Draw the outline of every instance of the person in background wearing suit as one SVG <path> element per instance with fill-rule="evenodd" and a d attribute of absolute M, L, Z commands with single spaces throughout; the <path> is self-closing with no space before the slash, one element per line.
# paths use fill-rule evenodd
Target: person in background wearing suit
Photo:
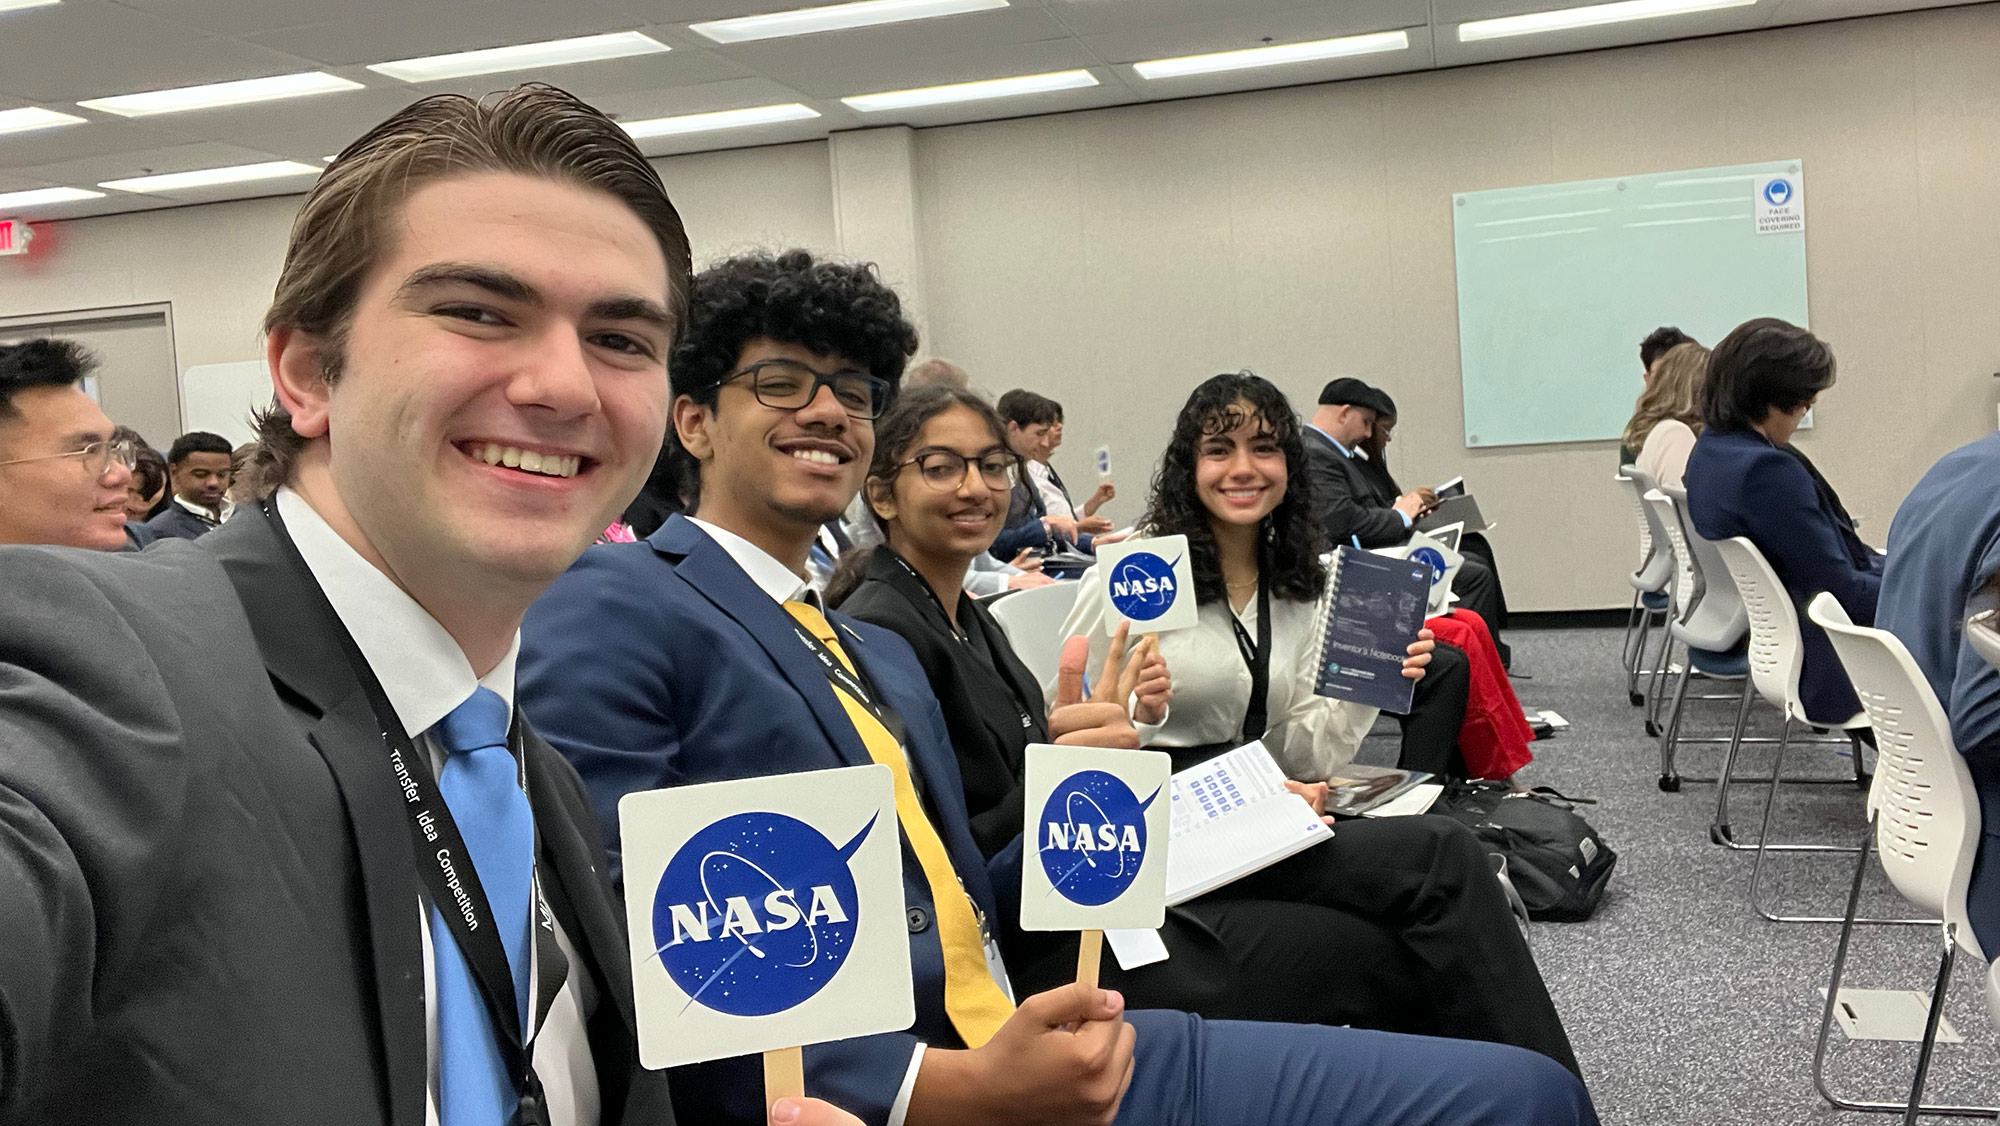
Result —
<path fill-rule="evenodd" d="M 1112 482 L 1102 481 L 1078 511 L 1049 461 L 1062 439 L 1063 415 L 1060 403 L 1024 389 L 1013 389 L 1001 396 L 995 408 L 1006 422 L 1009 446 L 1021 460 L 1022 469 L 1011 493 L 1005 528 L 989 552 L 996 558 L 1006 559 L 1025 549 L 1040 548 L 1054 553 L 1071 548 L 1085 555 L 1093 553 L 1095 545 L 1116 543 L 1110 520 L 1094 514 L 1116 494 Z"/>
<path fill-rule="evenodd" d="M 126 503 L 137 447 L 120 438 L 101 408 L 83 390 L 82 382 L 96 363 L 82 347 L 71 341 L 42 339 L 0 346 L 0 544 L 47 544 L 114 552 L 128 547 Z"/>
<path fill-rule="evenodd" d="M 2000 672 L 1982 658 L 1966 636 L 1966 618 L 1996 606 L 1995 580 L 2000 574 L 2000 447 L 2000 434 L 1992 434 L 1946 455 L 1925 474 L 1899 508 L 1890 527 L 1875 624 L 1902 639 L 1949 717 L 1953 744 L 1965 760 L 1981 802 L 1981 837 L 1968 888 L 1967 911 L 1982 949 L 2000 950 Z"/>
<path fill-rule="evenodd" d="M 1835 357 L 1827 345 L 1805 329 L 1774 318 L 1759 318 L 1738 326 L 1713 349 L 1701 398 L 1705 427 L 1688 458 L 1685 476 L 1689 518 L 1697 533 L 1712 540 L 1744 536 L 1759 548 L 1799 608 L 1822 590 L 1833 593 L 1856 625 L 1873 624 L 1882 579 L 1884 556 L 1861 541 L 1851 524 L 1815 482 L 1814 474 L 1785 450 L 1803 418 L 1835 378 Z M 1818 722 L 1841 723 L 1861 708 L 1825 633 L 1800 610 L 1799 618 L 1804 647 L 1800 692 L 1807 716 Z"/>
<path fill-rule="evenodd" d="M 1435 503 L 1435 496 L 1422 489 L 1397 495 L 1381 488 L 1363 468 L 1364 462 L 1354 455 L 1363 441 L 1371 436 L 1387 396 L 1359 379 L 1347 377 L 1332 380 L 1322 389 L 1316 409 L 1304 432 L 1305 449 L 1314 495 L 1330 547 L 1353 546 L 1369 549 L 1406 544 L 1417 520 Z M 1499 636 L 1505 620 L 1504 600 L 1495 571 L 1474 554 L 1463 561 L 1453 583 L 1453 593 L 1485 622 L 1504 666 L 1511 667 L 1511 650 Z"/>
<path fill-rule="evenodd" d="M 203 540 L 101 558 L 44 549 L 0 550 L 9 595 L 0 608 L 0 938 L 6 1053 L 0 1060 L 0 1123 L 44 1125 L 150 1121 L 188 1126 L 661 1125 L 674 1121 L 664 1076 L 638 1067 L 626 940 L 595 823 L 577 776 L 519 717 L 512 703 L 520 615 L 639 486 L 661 440 L 667 404 L 666 362 L 689 281 L 688 242 L 656 174 L 623 131 L 597 111 L 552 87 L 524 86 L 479 103 L 453 95 L 421 99 L 346 147 L 301 204 L 265 326 L 276 404 L 258 419 L 273 495 Z M 859 1125 L 827 1106 L 791 1104 L 780 1121 Z"/>
<path fill-rule="evenodd" d="M 1016 919 L 1020 849 L 988 862 L 975 843 L 942 713 L 908 644 L 892 633 L 822 609 L 806 596 L 805 562 L 819 524 L 851 503 L 874 452 L 874 422 L 888 407 L 917 336 L 871 267 L 827 263 L 796 251 L 724 261 L 696 279 L 686 338 L 673 355 L 675 436 L 700 468 L 693 516 L 676 515 L 646 543 L 595 547 L 529 612 L 523 653 L 526 708 L 575 765 L 606 812 L 628 791 L 879 762 L 896 776 L 917 1017 L 912 1030 L 805 1048 L 808 1085 L 889 1126 L 1122 1123 L 1168 1126 L 1317 1123 L 1564 1124 L 1596 1121 L 1579 1080 L 1550 1058 L 1515 1047 L 1312 1026 L 1213 1021 L 1169 1010 L 1128 1011 L 1118 993 L 1071 984 L 1014 1002 L 993 928 L 997 914 Z M 1083 700 L 1081 651 L 1071 653 L 1049 734 L 1094 746 L 1132 746 L 1138 741 L 1122 702 L 1138 681 L 1122 659 L 1107 662 L 1093 700 Z M 739 1060 L 676 1072 L 677 1104 L 691 1121 L 746 1121 L 756 1114 L 745 1090 L 757 1061 Z"/>
<path fill-rule="evenodd" d="M 1494 1040 L 1540 1050 L 1570 1067 L 1575 1061 L 1525 942 L 1513 928 L 1484 848 L 1468 829 L 1446 818 L 1399 818 L 1343 824 L 1333 840 L 1172 910 L 1161 934 L 1171 959 L 1128 972 L 1106 965 L 1101 984 L 1121 990 L 1129 1006 L 1184 1009 L 1209 1017 L 1311 1022 Z M 910 643 L 939 702 L 961 771 L 974 838 L 987 858 L 1021 845 L 1026 747 L 1048 741 L 1046 697 L 988 610 L 956 592 L 968 563 L 999 528 L 1011 461 L 1000 419 L 982 399 L 959 391 L 906 390 L 880 424 L 865 494 L 884 530 L 886 545 L 848 562 L 828 596 L 843 612 L 896 633 Z M 1066 936 L 1029 933 L 1014 940 L 1046 950 L 1035 968 L 1010 955 L 1010 970 L 1019 986 L 1050 988 L 1074 974 L 1074 946 Z M 1163 716 L 1172 694 L 1170 673 L 1155 649 L 1139 677 L 1133 716 L 1143 734 Z M 1339 988 L 1300 989 L 1297 984 L 1337 965 Z M 1303 799 L 1324 801 L 1325 785 L 1290 784 Z"/>
<path fill-rule="evenodd" d="M 173 498 L 171 503 L 147 523 L 157 537 L 196 539 L 222 524 L 234 511 L 234 505 L 227 497 L 232 475 L 232 448 L 224 437 L 211 433 L 196 431 L 181 435 L 172 445 L 166 458 Z"/>
<path fill-rule="evenodd" d="M 1692 341 L 1675 346 L 1656 361 L 1655 374 L 1636 401 L 1634 414 L 1623 432 L 1622 442 L 1638 453 L 1631 463 L 1661 487 L 1683 488 L 1686 464 L 1702 425 L 1700 398 L 1711 353 Z"/>

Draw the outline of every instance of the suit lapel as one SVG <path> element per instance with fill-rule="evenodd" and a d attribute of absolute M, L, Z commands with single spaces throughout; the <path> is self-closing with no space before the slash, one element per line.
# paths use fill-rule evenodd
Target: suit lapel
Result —
<path fill-rule="evenodd" d="M 677 575 L 743 628 L 770 658 L 784 678 L 804 700 L 832 746 L 847 765 L 866 765 L 872 762 L 859 735 L 814 656 L 796 637 L 797 623 L 785 609 L 758 587 L 720 545 L 694 524 L 677 514 L 648 541 L 674 566 Z M 841 634 L 844 645 L 852 642 L 848 633 Z"/>
<path fill-rule="evenodd" d="M 635 1029 L 629 960 L 623 931 L 609 895 L 607 875 L 597 865 L 592 847 L 580 834 L 577 803 L 564 798 L 574 793 L 574 783 L 566 777 L 558 753 L 531 729 L 523 724 L 522 741 L 526 751 L 529 787 L 546 870 L 560 887 L 546 889 L 569 908 L 564 927 L 581 931 L 571 934 L 572 944 L 594 964 L 599 980 L 605 982 L 627 1028 Z"/>
<path fill-rule="evenodd" d="M 346 632 L 281 527 L 264 509 L 245 512 L 199 542 L 216 554 L 244 606 L 268 673 L 289 705 L 304 713 L 306 737 L 326 762 L 342 794 L 360 865 L 391 1102 L 390 1121 L 398 1126 L 423 1126 L 428 1083 L 420 923 L 420 892 L 409 834 L 380 726 L 340 641 Z"/>

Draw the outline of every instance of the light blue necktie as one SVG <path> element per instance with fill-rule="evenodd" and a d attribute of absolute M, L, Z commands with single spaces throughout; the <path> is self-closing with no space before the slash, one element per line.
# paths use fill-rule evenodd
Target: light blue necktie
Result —
<path fill-rule="evenodd" d="M 509 707 L 499 695 L 481 686 L 432 730 L 449 755 L 438 777 L 440 792 L 465 843 L 506 952 L 522 1027 L 527 1023 L 531 886 L 534 861 L 533 814 L 508 747 Z M 515 1112 L 518 1095 L 508 1075 L 496 1028 L 468 963 L 448 925 L 434 904 L 428 909 L 434 956 L 440 1126 L 505 1126 Z"/>

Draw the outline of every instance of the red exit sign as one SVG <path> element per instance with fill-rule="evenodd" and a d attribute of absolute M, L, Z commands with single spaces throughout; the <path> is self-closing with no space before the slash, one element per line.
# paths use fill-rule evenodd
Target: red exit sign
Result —
<path fill-rule="evenodd" d="M 0 219 L 0 255 L 17 255 L 26 253 L 33 234 L 26 221 L 17 219 Z"/>

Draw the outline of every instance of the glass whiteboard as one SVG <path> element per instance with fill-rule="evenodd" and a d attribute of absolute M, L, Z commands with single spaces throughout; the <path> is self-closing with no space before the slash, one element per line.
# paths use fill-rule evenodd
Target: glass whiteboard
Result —
<path fill-rule="evenodd" d="M 1759 188 L 1772 177 L 1785 177 L 1782 203 L 1803 216 L 1802 162 L 1793 160 L 1456 194 L 1453 199 L 1465 444 L 1474 447 L 1617 439 L 1642 387 L 1637 345 L 1655 326 L 1676 325 L 1708 347 L 1741 322 L 1764 315 L 1808 325 L 1804 230 L 1758 233 Z"/>

